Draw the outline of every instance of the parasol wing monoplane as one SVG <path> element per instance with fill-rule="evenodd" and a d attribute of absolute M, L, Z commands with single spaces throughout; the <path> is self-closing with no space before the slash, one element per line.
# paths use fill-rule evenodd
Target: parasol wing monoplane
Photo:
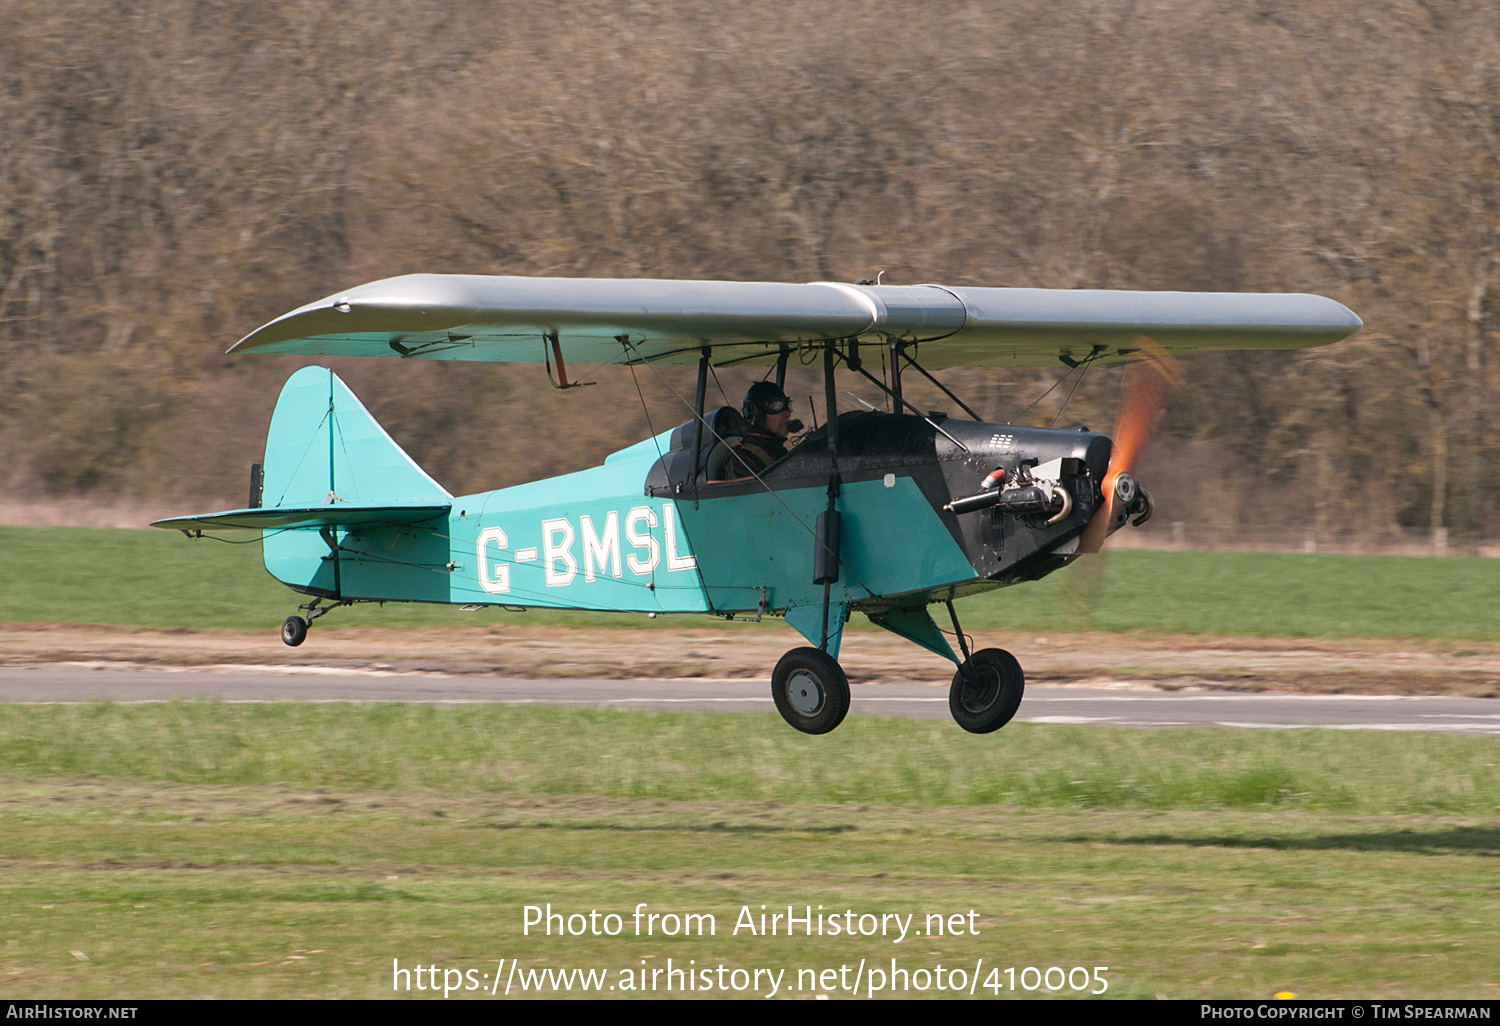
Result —
<path fill-rule="evenodd" d="M 623 449 L 596 468 L 485 493 L 454 497 L 416 465 L 331 370 L 313 365 L 294 372 L 280 394 L 247 508 L 156 522 L 192 535 L 219 529 L 260 530 L 267 571 L 310 600 L 282 626 L 283 641 L 302 644 L 310 621 L 343 604 L 400 601 L 634 612 L 782 616 L 810 643 L 786 653 L 772 674 L 772 698 L 789 724 L 811 734 L 833 730 L 849 710 L 849 687 L 837 660 L 844 625 L 853 612 L 955 663 L 949 710 L 964 729 L 987 733 L 1008 723 L 1023 696 L 1024 674 L 1012 655 L 996 648 L 972 652 L 952 606 L 955 597 L 1041 578 L 1098 549 L 1109 532 L 1150 517 L 1154 503 L 1129 473 L 1178 355 L 1210 350 L 1302 348 L 1340 341 L 1362 325 L 1347 307 L 1316 295 L 1057 290 L 825 283 L 798 284 L 417 274 L 360 285 L 292 311 L 241 339 L 231 352 L 544 363 L 561 388 L 570 386 L 567 365 L 697 364 L 697 390 L 685 423 Z M 985 422 L 928 371 L 961 366 L 1088 366 L 1124 363 L 1138 401 L 1126 401 L 1115 435 Z M 768 468 L 728 477 L 747 426 L 737 410 L 705 407 L 712 367 L 761 364 L 780 386 L 791 356 L 823 365 L 826 422 Z M 970 420 L 919 411 L 903 395 L 902 376 L 922 373 L 971 416 Z M 835 375 L 841 367 L 880 387 L 889 407 L 839 412 Z M 936 602 L 952 617 L 957 654 L 928 611 Z"/>

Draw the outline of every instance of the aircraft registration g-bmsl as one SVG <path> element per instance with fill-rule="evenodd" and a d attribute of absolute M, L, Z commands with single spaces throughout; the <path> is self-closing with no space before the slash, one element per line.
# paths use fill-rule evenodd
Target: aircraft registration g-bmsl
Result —
<path fill-rule="evenodd" d="M 284 642 L 301 645 L 310 622 L 340 604 L 401 601 L 640 612 L 781 615 L 811 644 L 786 653 L 771 676 L 776 707 L 793 727 L 812 734 L 833 730 L 849 710 L 849 685 L 837 661 L 843 626 L 853 612 L 956 663 L 949 710 L 965 730 L 988 733 L 1010 721 L 1023 695 L 1024 675 L 1012 655 L 996 648 L 972 652 L 952 610 L 955 597 L 1040 578 L 1101 547 L 1107 533 L 1150 516 L 1153 502 L 1128 473 L 1176 354 L 1225 349 L 1309 347 L 1343 340 L 1362 324 L 1336 301 L 1306 294 L 1227 294 L 909 286 L 539 278 L 417 274 L 369 283 L 294 310 L 245 337 L 230 352 L 543 363 L 568 388 L 567 364 L 697 364 L 697 393 L 688 422 L 623 449 L 589 470 L 480 494 L 454 497 L 415 464 L 332 371 L 311 365 L 292 374 L 278 400 L 247 508 L 156 522 L 189 533 L 230 528 L 262 531 L 265 566 L 278 580 L 312 599 L 281 628 Z M 1126 398 L 1115 436 L 984 422 L 934 379 L 973 420 L 919 411 L 903 397 L 902 375 L 958 366 L 1059 365 L 1128 364 Z M 710 367 L 758 363 L 782 385 L 791 355 L 823 364 L 826 422 L 761 474 L 721 480 L 746 423 L 733 408 L 704 409 Z M 841 367 L 881 387 L 890 408 L 838 412 L 834 370 Z M 927 609 L 945 603 L 962 655 L 955 653 Z"/>

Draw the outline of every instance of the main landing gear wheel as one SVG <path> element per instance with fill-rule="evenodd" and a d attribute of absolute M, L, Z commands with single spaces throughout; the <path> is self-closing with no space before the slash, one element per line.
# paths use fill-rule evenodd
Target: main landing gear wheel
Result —
<path fill-rule="evenodd" d="M 308 631 L 308 624 L 302 617 L 293 615 L 287 618 L 281 628 L 281 640 L 287 645 L 293 647 L 299 646 L 305 641 Z"/>
<path fill-rule="evenodd" d="M 793 728 L 808 734 L 825 734 L 836 728 L 847 714 L 850 704 L 850 692 L 846 676 L 837 661 L 819 649 L 803 647 L 787 652 L 778 663 L 772 676 L 772 695 L 778 711 Z"/>
<path fill-rule="evenodd" d="M 1009 652 L 998 649 L 984 649 L 974 653 L 954 677 L 950 690 L 949 701 L 950 711 L 955 721 L 968 732 L 984 734 L 998 730 L 1012 719 L 1022 699 L 1024 690 L 1024 674 L 1017 660 Z"/>

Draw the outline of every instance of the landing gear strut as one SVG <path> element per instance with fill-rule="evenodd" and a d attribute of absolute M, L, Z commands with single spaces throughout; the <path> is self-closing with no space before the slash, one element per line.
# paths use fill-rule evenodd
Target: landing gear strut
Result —
<path fill-rule="evenodd" d="M 305 618 L 295 615 L 288 617 L 283 623 L 280 629 L 281 640 L 289 647 L 299 647 L 306 639 L 311 622 L 341 605 L 349 605 L 347 601 L 337 602 L 327 607 L 321 607 L 322 598 L 316 598 L 311 602 L 298 608 L 308 614 Z"/>
<path fill-rule="evenodd" d="M 836 660 L 819 649 L 805 647 L 788 651 L 778 663 L 772 676 L 772 695 L 778 711 L 791 726 L 807 734 L 824 734 L 833 730 L 842 722 L 850 707 L 850 692 L 846 676 Z"/>

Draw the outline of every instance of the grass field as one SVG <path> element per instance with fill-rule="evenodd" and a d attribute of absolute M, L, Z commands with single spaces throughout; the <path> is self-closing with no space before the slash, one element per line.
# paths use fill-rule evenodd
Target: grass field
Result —
<path fill-rule="evenodd" d="M 854 715 L 830 736 L 813 738 L 790 731 L 775 714 L 665 714 L 537 706 L 319 705 L 304 703 L 250 705 L 188 702 L 166 705 L 0 706 L 0 772 L 34 778 L 97 776 L 232 786 L 280 785 L 439 794 L 568 795 L 795 803 L 904 802 L 927 806 L 996 805 L 1197 811 L 1225 808 L 1500 816 L 1500 742 L 1490 738 L 1376 732 L 1183 730 L 1145 731 L 1014 723 L 995 735 L 968 735 L 945 723 Z"/>
<path fill-rule="evenodd" d="M 1398 557 L 1122 550 L 1110 553 L 1101 601 L 1088 626 L 1100 630 L 1298 637 L 1321 636 L 1354 637 L 1401 636 L 1487 640 L 1500 639 L 1500 562 L 1478 558 L 1425 559 Z M 259 629 L 276 626 L 300 600 L 264 573 L 258 543 L 232 545 L 156 531 L 5 527 L 0 530 L 0 622 L 66 621 L 164 627 Z M 500 619 L 522 622 L 673 627 L 723 622 L 700 617 L 648 618 L 621 614 L 483 611 L 465 614 L 452 607 L 393 605 L 339 610 L 329 622 L 344 626 L 418 626 L 478 624 Z M 962 600 L 965 627 L 976 630 L 1067 630 L 1083 625 L 1059 607 L 1052 594 L 1071 571 L 1065 570 L 1045 580 Z M 736 620 L 737 629 L 758 629 Z M 869 626 L 858 616 L 852 626 Z"/>
<path fill-rule="evenodd" d="M 167 706 L 0 707 L 0 996 L 380 996 L 390 994 L 392 960 L 493 974 L 497 959 L 519 959 L 524 971 L 602 968 L 613 983 L 622 971 L 695 965 L 788 970 L 782 996 L 847 995 L 797 971 L 871 965 L 972 970 L 1010 991 L 1004 968 L 1108 966 L 1109 996 L 1360 997 L 1495 997 L 1500 980 L 1500 784 L 1490 739 L 1329 732 L 1129 731 L 1016 724 L 986 739 L 911 721 L 855 717 L 827 738 L 794 736 L 773 716 L 574 712 L 529 707 L 253 706 L 184 703 Z M 732 932 L 742 906 L 761 906 L 861 913 L 964 915 L 962 936 L 768 937 Z M 699 912 L 716 916 L 713 937 L 522 936 L 523 906 L 548 903 L 565 912 Z"/>

